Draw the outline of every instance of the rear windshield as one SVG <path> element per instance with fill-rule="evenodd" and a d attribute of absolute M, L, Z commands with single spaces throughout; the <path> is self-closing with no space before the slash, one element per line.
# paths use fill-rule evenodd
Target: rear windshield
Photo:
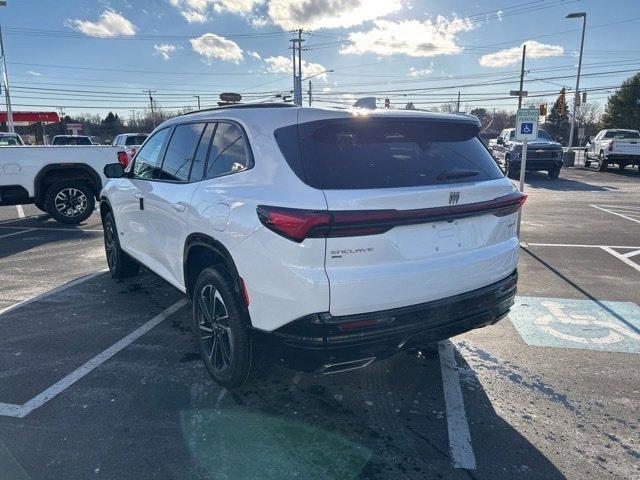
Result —
<path fill-rule="evenodd" d="M 126 139 L 125 146 L 129 146 L 142 145 L 147 137 L 147 135 L 140 135 L 138 136 L 130 136 L 126 137 Z"/>
<path fill-rule="evenodd" d="M 427 120 L 414 120 L 367 118 L 353 118 L 310 122 L 279 129 L 275 132 L 276 139 L 287 161 L 296 174 L 310 186 L 322 189 L 355 189 L 390 188 L 484 181 L 502 178 L 503 174 L 488 151 L 477 137 L 478 125 Z"/>
<path fill-rule="evenodd" d="M 606 131 L 605 138 L 629 139 L 636 139 L 640 138 L 640 132 L 636 131 Z"/>
<path fill-rule="evenodd" d="M 56 145 L 92 145 L 91 140 L 87 137 L 59 137 L 54 139 L 53 144 Z"/>

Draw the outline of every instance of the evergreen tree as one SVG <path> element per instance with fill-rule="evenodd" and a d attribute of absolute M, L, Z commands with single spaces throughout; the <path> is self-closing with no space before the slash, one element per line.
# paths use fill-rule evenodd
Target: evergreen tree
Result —
<path fill-rule="evenodd" d="M 544 126 L 545 130 L 555 139 L 561 139 L 568 140 L 569 136 L 569 129 L 570 129 L 568 108 L 566 100 L 566 90 L 563 88 L 560 93 L 558 98 L 549 112 L 546 118 Z"/>
<path fill-rule="evenodd" d="M 602 119 L 602 128 L 615 128 L 640 129 L 640 89 L 640 73 L 637 73 L 624 81 L 619 89 L 614 94 L 609 97 Z"/>

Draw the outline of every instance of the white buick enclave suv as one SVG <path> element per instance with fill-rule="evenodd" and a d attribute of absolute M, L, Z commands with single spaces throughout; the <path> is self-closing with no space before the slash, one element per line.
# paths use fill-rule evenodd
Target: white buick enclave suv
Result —
<path fill-rule="evenodd" d="M 104 173 L 111 179 L 103 189 L 100 204 L 108 263 L 113 278 L 135 275 L 141 263 L 192 298 L 193 328 L 205 365 L 217 383 L 230 387 L 241 385 L 248 378 L 256 351 L 268 351 L 296 369 L 329 373 L 361 367 L 415 344 L 436 341 L 498 321 L 507 314 L 516 293 L 518 249 L 515 218 L 525 199 L 508 181 L 478 137 L 479 123 L 475 117 L 410 111 L 329 110 L 275 104 L 234 106 L 190 113 L 162 123 L 147 139 L 125 171 L 121 164 L 107 165 Z"/>

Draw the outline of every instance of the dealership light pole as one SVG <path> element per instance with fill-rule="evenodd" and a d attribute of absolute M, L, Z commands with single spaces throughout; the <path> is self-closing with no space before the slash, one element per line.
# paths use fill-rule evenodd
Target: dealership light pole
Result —
<path fill-rule="evenodd" d="M 569 153 L 573 152 L 573 141 L 577 104 L 577 100 L 579 93 L 579 85 L 583 52 L 585 33 L 587 12 L 575 12 L 567 15 L 565 18 L 582 18 L 583 20 L 582 33 L 578 67 L 575 92 L 572 111 L 569 140 Z"/>
<path fill-rule="evenodd" d="M 0 28 L 0 55 L 2 56 L 3 68 L 3 78 L 5 98 L 7 113 L 7 123 L 8 131 L 12 133 L 15 131 L 14 126 L 12 110 L 11 105 L 7 70 L 6 63 L 6 59 L 4 49 L 4 45 L 1 27 Z M 6 6 L 8 2 L 4 1 L 0 1 L 0 7 Z"/>

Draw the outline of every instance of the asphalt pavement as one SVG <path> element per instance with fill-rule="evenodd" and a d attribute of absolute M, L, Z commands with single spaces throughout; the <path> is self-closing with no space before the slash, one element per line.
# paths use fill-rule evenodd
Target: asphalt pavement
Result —
<path fill-rule="evenodd" d="M 557 181 L 537 173 L 527 174 L 520 268 L 519 295 L 510 318 L 417 352 L 403 353 L 360 370 L 326 376 L 294 372 L 273 362 L 264 366 L 257 382 L 230 392 L 213 384 L 201 362 L 189 329 L 189 307 L 180 293 L 149 271 L 126 281 L 113 281 L 106 271 L 100 222 L 97 213 L 79 227 L 62 226 L 32 206 L 0 208 L 0 479 L 237 479 L 252 478 L 483 479 L 640 478 L 640 175 L 637 170 L 599 172 L 594 169 L 564 169 Z"/>

